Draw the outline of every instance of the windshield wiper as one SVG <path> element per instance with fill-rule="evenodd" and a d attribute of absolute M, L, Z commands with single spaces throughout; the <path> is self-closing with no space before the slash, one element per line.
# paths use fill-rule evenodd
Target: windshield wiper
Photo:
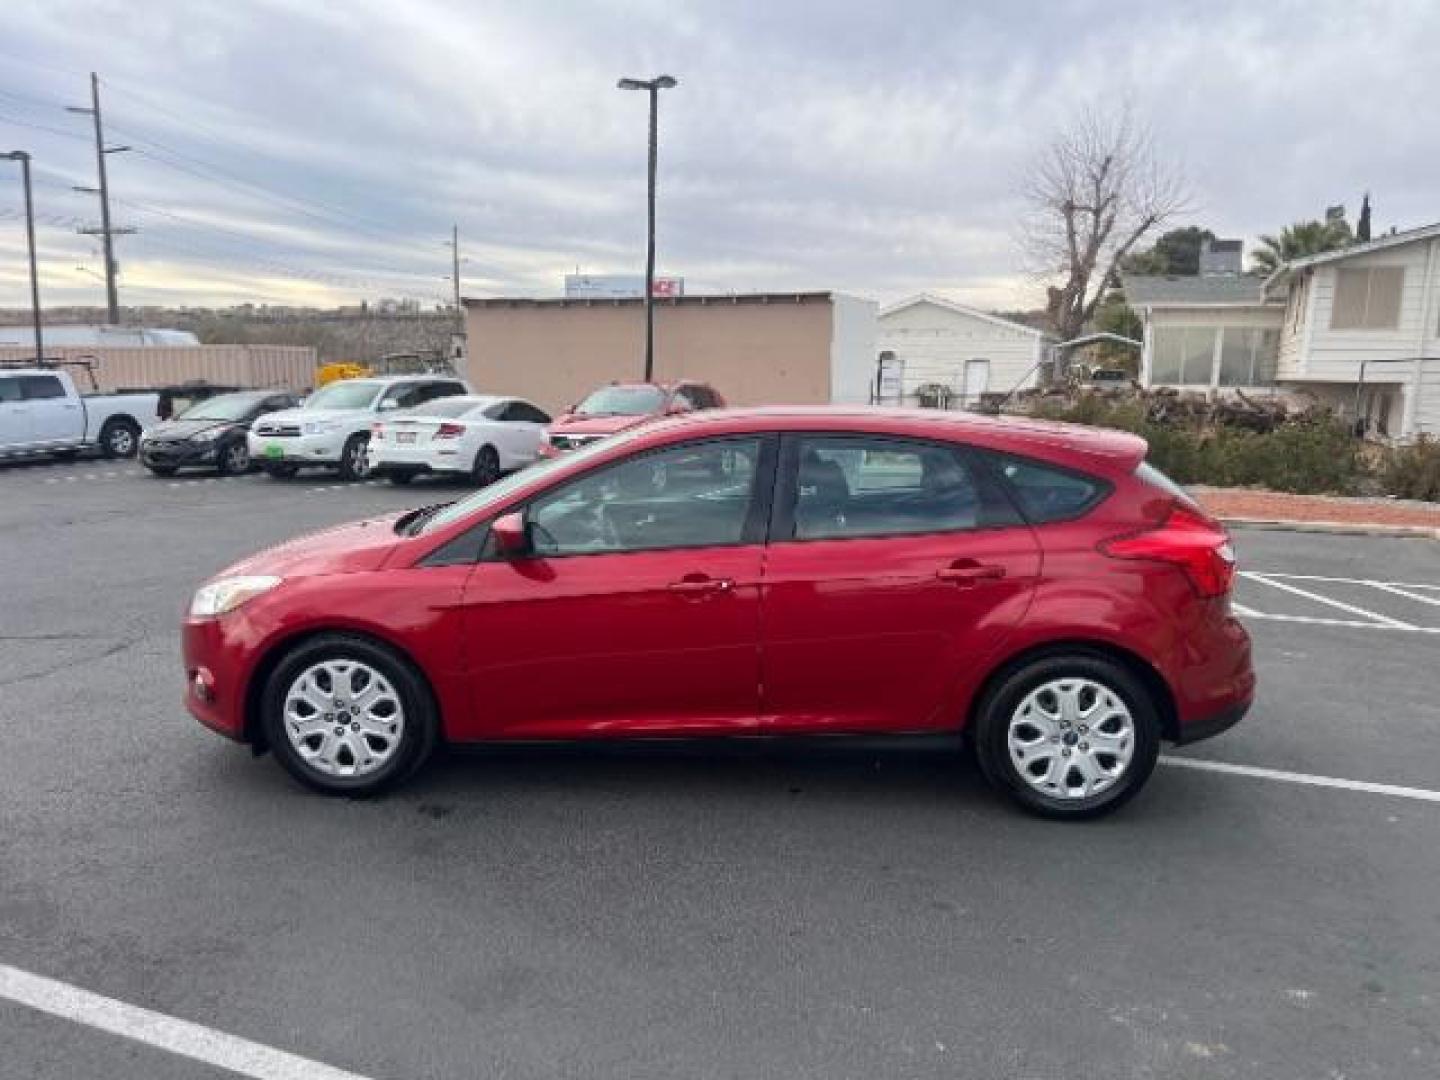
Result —
<path fill-rule="evenodd" d="M 394 528 L 397 533 L 407 536 L 413 536 L 418 535 L 423 525 L 440 511 L 451 504 L 454 500 L 450 500 L 421 507 L 408 512 L 396 521 Z"/>

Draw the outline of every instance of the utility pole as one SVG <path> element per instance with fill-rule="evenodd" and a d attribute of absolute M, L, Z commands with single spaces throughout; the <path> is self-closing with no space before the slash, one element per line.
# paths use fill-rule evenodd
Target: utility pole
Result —
<path fill-rule="evenodd" d="M 617 88 L 647 91 L 649 96 L 649 124 L 647 188 L 647 240 L 644 305 L 645 317 L 645 382 L 653 382 L 654 362 L 654 320 L 653 299 L 655 256 L 656 187 L 658 134 L 658 94 L 660 90 L 674 88 L 678 81 L 670 75 L 661 75 L 649 80 L 641 80 L 627 77 L 619 80 Z"/>
<path fill-rule="evenodd" d="M 26 151 L 13 151 L 0 155 L 1 158 L 17 161 L 21 163 L 25 201 L 27 241 L 30 279 L 33 329 L 37 365 L 43 365 L 45 361 L 43 342 L 42 319 L 39 290 L 30 165 L 32 156 Z"/>
<path fill-rule="evenodd" d="M 134 228 L 112 228 L 110 212 L 106 160 L 108 154 L 130 151 L 130 146 L 106 147 L 104 143 L 102 117 L 97 74 L 93 71 L 90 76 L 91 82 L 91 107 L 66 107 L 69 112 L 93 117 L 99 188 L 77 186 L 74 190 L 98 195 L 101 209 L 101 225 L 99 229 L 83 228 L 77 231 L 83 235 L 102 236 L 107 298 L 107 322 L 114 325 L 119 323 L 117 276 L 118 266 L 114 257 L 113 236 L 134 233 Z"/>
<path fill-rule="evenodd" d="M 452 248 L 452 273 L 450 277 L 453 290 L 453 303 L 456 323 L 451 348 L 452 353 L 457 348 L 462 350 L 459 355 L 461 359 L 466 355 L 463 343 L 466 333 L 465 318 L 462 305 L 460 275 L 461 258 L 459 244 L 458 224 L 452 226 L 452 237 L 446 244 Z M 446 358 L 452 362 L 458 357 L 451 355 Z"/>

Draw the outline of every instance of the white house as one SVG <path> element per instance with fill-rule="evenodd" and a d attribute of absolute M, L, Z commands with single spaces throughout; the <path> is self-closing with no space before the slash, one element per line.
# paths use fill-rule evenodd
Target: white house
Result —
<path fill-rule="evenodd" d="M 1126 299 L 1141 318 L 1143 347 L 1140 372 L 1141 384 L 1212 392 L 1223 388 L 1242 388 L 1248 392 L 1273 386 L 1276 380 L 1278 348 L 1284 312 L 1284 303 L 1267 297 L 1261 278 L 1239 274 L 1186 276 L 1123 276 L 1122 283 Z"/>
<path fill-rule="evenodd" d="M 1144 324 L 1141 384 L 1218 392 L 1237 387 L 1247 392 L 1304 392 L 1333 406 L 1344 416 L 1362 418 L 1370 432 L 1397 438 L 1440 433 L 1440 224 L 1390 234 L 1335 251 L 1294 260 L 1267 279 L 1237 274 L 1179 277 L 1123 277 L 1123 290 Z"/>
<path fill-rule="evenodd" d="M 953 399 L 962 404 L 974 403 L 983 392 L 1005 393 L 1035 385 L 1048 338 L 1042 331 L 932 294 L 921 294 L 880 310 L 877 335 L 878 363 L 874 399 L 885 404 L 913 400 L 919 388 L 936 384 L 946 387 Z"/>
<path fill-rule="evenodd" d="M 1440 433 L 1440 226 L 1439 222 L 1290 262 L 1265 282 L 1266 295 L 1285 302 L 1275 378 L 1284 385 L 1310 391 L 1354 416 L 1356 405 L 1372 430 L 1401 438 Z"/>

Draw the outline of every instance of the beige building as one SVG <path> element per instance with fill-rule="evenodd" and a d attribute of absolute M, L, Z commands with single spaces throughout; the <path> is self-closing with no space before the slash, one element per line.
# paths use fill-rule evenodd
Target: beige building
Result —
<path fill-rule="evenodd" d="M 731 405 L 869 403 L 876 370 L 876 304 L 832 292 L 673 297 L 655 300 L 655 378 L 660 381 L 688 378 L 710 383 Z M 644 377 L 644 305 L 640 298 L 594 299 L 493 299 L 465 299 L 468 352 L 465 374 L 477 391 L 523 396 L 552 411 L 564 410 L 597 386 L 613 381 L 637 381 Z"/>

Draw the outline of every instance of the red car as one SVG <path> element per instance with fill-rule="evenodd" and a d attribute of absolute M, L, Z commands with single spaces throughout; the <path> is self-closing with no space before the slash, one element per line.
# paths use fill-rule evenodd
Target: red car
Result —
<path fill-rule="evenodd" d="M 661 416 L 724 407 L 724 399 L 712 388 L 702 383 L 682 381 L 673 383 L 613 383 L 595 390 L 579 404 L 551 424 L 541 451 L 542 456 L 553 457 L 579 448 L 599 439 L 637 426 L 648 420 Z"/>
<path fill-rule="evenodd" d="M 183 632 L 188 709 L 214 731 L 271 751 L 296 778 L 327 793 L 372 793 L 407 778 L 439 743 L 521 740 L 964 733 L 988 779 L 1028 809 L 1056 817 L 1085 817 L 1115 808 L 1146 783 L 1163 739 L 1186 743 L 1224 731 L 1247 712 L 1255 688 L 1248 635 L 1230 611 L 1234 559 L 1226 532 L 1147 463 L 1142 439 L 1106 430 L 941 413 L 830 408 L 700 412 L 647 425 L 508 477 L 459 501 L 342 526 L 270 549 L 227 569 L 196 592 Z"/>

